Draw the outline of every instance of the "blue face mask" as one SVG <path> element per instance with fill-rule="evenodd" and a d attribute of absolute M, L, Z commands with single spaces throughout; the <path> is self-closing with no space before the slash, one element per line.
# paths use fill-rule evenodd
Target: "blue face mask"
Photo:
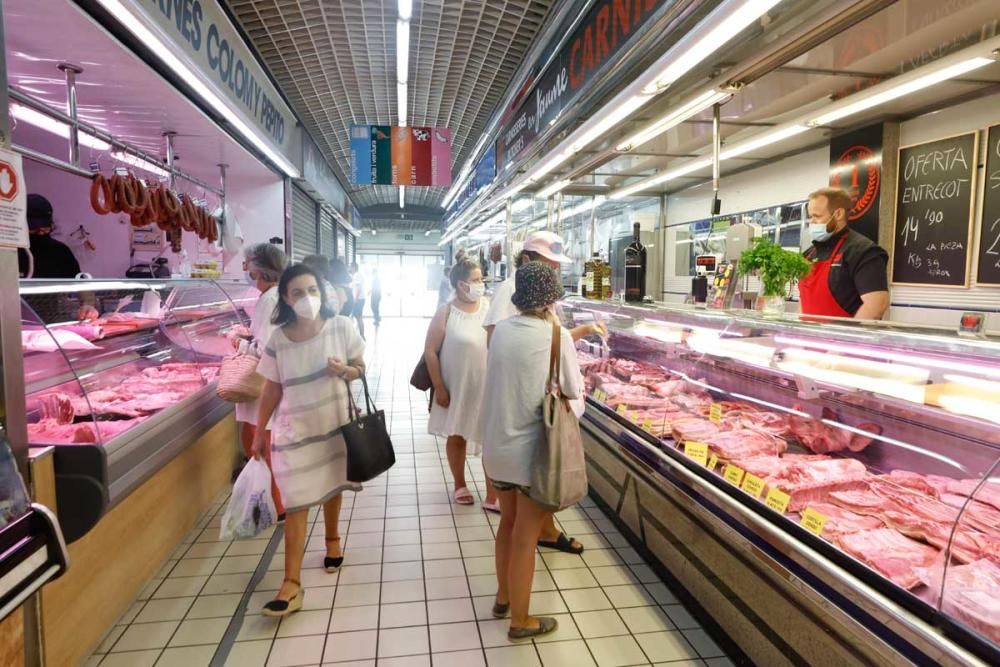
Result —
<path fill-rule="evenodd" d="M 256 287 L 257 281 L 255 277 L 248 271 L 244 271 L 244 280 L 248 285 Z"/>
<path fill-rule="evenodd" d="M 828 240 L 833 234 L 827 230 L 827 223 L 810 223 L 809 228 L 809 233 L 813 242 L 822 242 Z"/>

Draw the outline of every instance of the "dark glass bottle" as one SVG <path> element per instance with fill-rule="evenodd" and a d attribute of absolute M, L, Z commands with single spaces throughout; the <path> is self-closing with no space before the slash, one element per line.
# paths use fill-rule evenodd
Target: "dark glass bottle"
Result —
<path fill-rule="evenodd" d="M 632 302 L 640 302 L 645 298 L 647 258 L 646 250 L 640 240 L 640 223 L 633 223 L 633 241 L 625 250 L 625 300 Z"/>

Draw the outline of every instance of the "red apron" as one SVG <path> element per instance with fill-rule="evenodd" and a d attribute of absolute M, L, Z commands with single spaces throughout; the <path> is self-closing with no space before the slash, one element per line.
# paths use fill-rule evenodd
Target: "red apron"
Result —
<path fill-rule="evenodd" d="M 835 298 L 829 287 L 829 277 L 832 264 L 841 260 L 840 250 L 846 239 L 848 234 L 844 234 L 838 242 L 830 256 L 827 260 L 813 262 L 810 274 L 799 281 L 799 291 L 801 310 L 802 314 L 850 318 L 854 315 L 846 311 L 842 308 Z"/>

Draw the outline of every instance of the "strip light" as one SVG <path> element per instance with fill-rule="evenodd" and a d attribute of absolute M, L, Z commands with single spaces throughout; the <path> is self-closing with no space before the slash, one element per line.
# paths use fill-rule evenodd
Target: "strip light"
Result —
<path fill-rule="evenodd" d="M 227 104 L 186 65 L 175 55 L 174 50 L 170 48 L 119 0 L 96 0 L 99 4 L 138 39 L 167 66 L 172 70 L 206 102 L 243 136 L 287 175 L 295 179 L 300 175 L 298 169 L 287 159 L 271 147 L 269 143 L 255 131 Z"/>
<path fill-rule="evenodd" d="M 397 77 L 398 82 L 403 83 L 408 83 L 408 67 L 410 32 L 410 24 L 408 20 L 401 17 L 397 22 L 396 27 L 396 55 Z"/>
<path fill-rule="evenodd" d="M 775 129 L 758 136 L 736 144 L 720 153 L 720 160 L 726 160 L 744 155 L 766 146 L 779 142 L 807 131 L 811 127 L 801 124 L 791 124 L 791 125 Z"/>
<path fill-rule="evenodd" d="M 399 206 L 401 209 L 405 208 L 405 186 L 399 186 Z"/>
<path fill-rule="evenodd" d="M 396 25 L 396 59 L 397 81 L 397 106 L 398 126 L 403 127 L 407 126 L 408 96 L 408 79 L 410 36 L 410 19 L 412 15 L 412 0 L 398 0 L 399 18 Z M 399 209 L 405 209 L 405 186 L 399 185 Z"/>
<path fill-rule="evenodd" d="M 643 90 L 648 94 L 655 94 L 676 81 L 762 16 L 782 0 L 746 0 L 741 6 L 674 60 L 656 77 L 655 81 Z"/>
<path fill-rule="evenodd" d="M 560 191 L 571 184 L 573 182 L 568 179 L 564 179 L 552 183 L 536 193 L 535 198 L 538 199 L 546 199 Z"/>
<path fill-rule="evenodd" d="M 18 104 L 11 104 L 10 109 L 11 114 L 18 120 L 63 138 L 68 141 L 70 137 L 70 127 L 66 124 L 31 108 Z M 82 145 L 98 151 L 107 151 L 111 149 L 111 145 L 100 139 L 81 130 L 78 134 L 78 141 Z"/>
<path fill-rule="evenodd" d="M 808 123 L 812 126 L 826 125 L 846 117 L 880 105 L 990 64 L 996 63 L 995 59 L 984 57 L 974 57 L 900 83 L 891 81 L 885 82 L 886 89 L 872 95 L 872 90 L 867 91 L 865 95 L 856 101 L 817 117 Z"/>
<path fill-rule="evenodd" d="M 611 192 L 608 196 L 612 199 L 619 199 L 650 188 L 665 182 L 679 178 L 712 165 L 712 158 L 705 158 L 690 162 L 677 168 L 662 173 L 650 178 L 644 179 L 638 182 Z"/>
<path fill-rule="evenodd" d="M 131 154 L 120 151 L 116 151 L 111 155 L 115 160 L 159 177 L 166 178 L 170 177 L 170 172 L 151 162 Z"/>
<path fill-rule="evenodd" d="M 730 93 L 710 89 L 690 101 L 671 111 L 644 129 L 628 138 L 617 146 L 618 151 L 627 152 L 645 143 L 697 115 L 708 108 L 731 97 Z"/>
<path fill-rule="evenodd" d="M 412 0 L 399 0 L 398 5 L 398 11 L 400 19 L 407 21 L 411 20 L 412 12 Z"/>

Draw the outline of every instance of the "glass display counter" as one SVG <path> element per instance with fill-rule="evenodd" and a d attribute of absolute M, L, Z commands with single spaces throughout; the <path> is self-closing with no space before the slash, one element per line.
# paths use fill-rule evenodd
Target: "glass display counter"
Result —
<path fill-rule="evenodd" d="M 925 651 L 941 661 L 940 635 L 958 653 L 969 651 L 994 665 L 1000 661 L 1000 375 L 1000 338 L 971 339 L 938 329 L 791 317 L 771 321 L 743 311 L 724 312 L 685 307 L 621 306 L 577 299 L 566 302 L 562 314 L 574 324 L 601 319 L 609 328 L 608 340 L 580 340 L 577 348 L 589 395 L 584 427 L 592 440 L 623 451 L 658 472 L 660 483 L 686 487 L 690 503 L 701 503 L 742 528 L 785 552 L 790 573 L 819 578 L 814 586 L 825 598 L 850 600 L 851 612 L 889 619 L 901 608 L 914 622 L 899 640 L 909 646 L 935 646 Z"/>

